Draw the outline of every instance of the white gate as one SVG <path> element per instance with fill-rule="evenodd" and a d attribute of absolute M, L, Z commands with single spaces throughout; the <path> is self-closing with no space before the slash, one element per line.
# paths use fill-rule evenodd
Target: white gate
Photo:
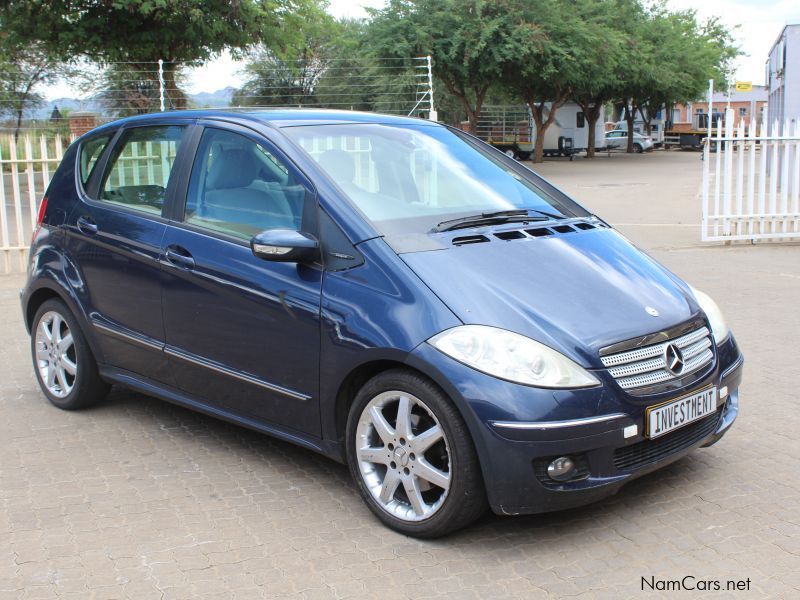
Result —
<path fill-rule="evenodd" d="M 734 111 L 729 108 L 725 114 L 724 124 L 718 123 L 715 131 L 706 141 L 704 150 L 701 239 L 705 241 L 800 239 L 800 128 L 797 121 L 782 123 L 774 122 L 771 135 L 767 134 L 766 117 L 757 133 L 757 125 L 753 120 L 746 130 L 743 121 L 734 129 Z"/>
<path fill-rule="evenodd" d="M 20 272 L 25 270 L 27 252 L 37 215 L 39 204 L 69 141 L 58 135 L 39 135 L 38 138 L 23 134 L 18 140 L 12 135 L 0 136 L 0 273 Z"/>

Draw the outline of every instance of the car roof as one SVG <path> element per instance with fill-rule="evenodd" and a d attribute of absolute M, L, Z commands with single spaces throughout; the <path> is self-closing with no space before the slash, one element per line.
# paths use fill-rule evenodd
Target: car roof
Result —
<path fill-rule="evenodd" d="M 256 109 L 226 109 L 214 110 L 206 109 L 159 112 L 123 118 L 101 126 L 94 131 L 131 124 L 156 123 L 162 120 L 171 120 L 176 118 L 189 119 L 211 119 L 258 122 L 278 127 L 289 127 L 313 125 L 325 125 L 367 123 L 397 125 L 436 125 L 433 122 L 416 118 L 368 112 L 324 109 L 290 108 L 260 108 Z"/>

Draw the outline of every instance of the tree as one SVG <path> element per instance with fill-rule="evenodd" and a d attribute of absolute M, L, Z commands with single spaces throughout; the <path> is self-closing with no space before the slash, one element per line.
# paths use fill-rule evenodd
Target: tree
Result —
<path fill-rule="evenodd" d="M 22 46 L 36 40 L 49 56 L 65 59 L 83 56 L 104 64 L 124 62 L 139 70 L 148 72 L 151 79 L 156 78 L 157 60 L 165 61 L 164 78 L 168 103 L 172 108 L 185 108 L 186 98 L 177 83 L 176 77 L 182 66 L 198 64 L 216 55 L 225 48 L 242 49 L 263 41 L 271 46 L 278 47 L 293 36 L 299 13 L 309 5 L 315 5 L 314 0 L 206 0 L 202 2 L 182 0 L 9 0 L 3 4 L 0 14 L 9 36 Z"/>
<path fill-rule="evenodd" d="M 591 158 L 595 157 L 596 139 L 596 125 L 603 112 L 604 105 L 617 95 L 618 87 L 617 71 L 624 58 L 623 50 L 624 36 L 614 25 L 618 14 L 616 2 L 607 0 L 592 2 L 576 2 L 573 7 L 590 30 L 590 37 L 603 43 L 597 43 L 595 52 L 587 54 L 584 60 L 574 66 L 577 71 L 574 77 L 571 96 L 572 100 L 580 106 L 589 128 L 588 135 L 586 157 Z"/>
<path fill-rule="evenodd" d="M 119 117 L 148 113 L 158 109 L 160 105 L 160 86 L 157 77 L 153 77 L 153 70 L 149 68 L 143 71 L 136 69 L 133 64 L 110 64 L 104 69 L 96 85 L 100 90 L 96 98 L 110 116 Z M 176 86 L 179 90 L 182 74 L 180 71 L 175 74 Z"/>
<path fill-rule="evenodd" d="M 294 38 L 285 42 L 279 49 L 263 44 L 258 45 L 249 55 L 245 69 L 246 81 L 234 96 L 234 105 L 297 105 L 314 103 L 316 89 L 337 53 L 339 39 L 343 34 L 343 27 L 320 8 L 308 11 Z"/>
<path fill-rule="evenodd" d="M 653 49 L 652 53 L 654 64 L 652 68 L 657 80 L 647 89 L 643 90 L 636 103 L 648 134 L 651 130 L 651 121 L 657 111 L 663 107 L 667 108 L 678 102 L 685 103 L 701 97 L 710 79 L 714 79 L 721 89 L 726 89 L 730 71 L 730 63 L 738 54 L 729 31 L 714 18 L 699 23 L 694 11 L 669 12 L 661 5 L 652 10 L 646 31 Z"/>
<path fill-rule="evenodd" d="M 42 104 L 43 99 L 37 91 L 40 86 L 54 81 L 66 73 L 67 69 L 65 65 L 53 60 L 44 52 L 32 45 L 11 47 L 3 42 L 0 46 L 0 111 L 12 114 L 15 118 L 15 139 L 17 138 L 26 112 Z"/>
<path fill-rule="evenodd" d="M 732 59 L 738 55 L 729 31 L 716 19 L 698 22 L 695 11 L 670 12 L 662 2 L 646 9 L 638 0 L 616 0 L 622 5 L 617 23 L 627 38 L 625 50 L 627 58 L 620 66 L 618 73 L 620 84 L 619 100 L 629 132 L 633 130 L 636 113 L 641 114 L 649 134 L 650 123 L 657 111 L 674 103 L 691 101 L 701 96 L 710 77 L 725 83 Z M 628 136 L 628 152 L 634 152 L 634 141 L 632 136 Z"/>
<path fill-rule="evenodd" d="M 461 103 L 474 132 L 486 95 L 491 87 L 500 83 L 507 63 L 522 53 L 538 35 L 537 29 L 520 20 L 517 15 L 517 0 L 390 0 L 384 9 L 373 12 L 368 34 L 370 45 L 378 56 L 406 59 L 429 54 L 433 56 L 433 70 L 437 79 Z"/>
<path fill-rule="evenodd" d="M 527 39 L 523 50 L 507 63 L 504 76 L 504 84 L 521 98 L 529 107 L 536 129 L 533 162 L 543 161 L 545 133 L 554 121 L 559 107 L 567 101 L 585 74 L 581 67 L 589 63 L 603 41 L 582 17 L 571 3 L 554 0 L 520 0 L 515 11 L 524 21 L 528 30 L 537 33 Z"/>

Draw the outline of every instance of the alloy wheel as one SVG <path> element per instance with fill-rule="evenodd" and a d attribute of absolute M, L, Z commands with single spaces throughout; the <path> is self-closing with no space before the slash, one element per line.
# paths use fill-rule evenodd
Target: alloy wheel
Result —
<path fill-rule="evenodd" d="M 425 520 L 437 512 L 443 505 L 451 485 L 451 462 L 447 438 L 441 425 L 431 410 L 418 397 L 402 391 L 393 390 L 381 393 L 369 401 L 361 413 L 356 430 L 356 456 L 361 477 L 376 502 L 384 511 L 401 520 L 411 522 Z"/>
<path fill-rule="evenodd" d="M 41 379 L 50 394 L 57 398 L 64 398 L 69 395 L 75 385 L 78 369 L 76 350 L 72 333 L 65 319 L 58 313 L 54 311 L 48 311 L 39 319 L 35 333 L 35 353 L 36 365 Z"/>

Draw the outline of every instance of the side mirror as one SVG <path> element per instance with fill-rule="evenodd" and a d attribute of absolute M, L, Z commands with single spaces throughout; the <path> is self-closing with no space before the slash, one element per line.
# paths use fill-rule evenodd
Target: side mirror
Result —
<path fill-rule="evenodd" d="M 266 260 L 278 262 L 310 262 L 319 257 L 319 243 L 314 237 L 308 234 L 288 229 L 268 229 L 258 234 L 251 239 L 251 250 L 256 257 Z"/>

